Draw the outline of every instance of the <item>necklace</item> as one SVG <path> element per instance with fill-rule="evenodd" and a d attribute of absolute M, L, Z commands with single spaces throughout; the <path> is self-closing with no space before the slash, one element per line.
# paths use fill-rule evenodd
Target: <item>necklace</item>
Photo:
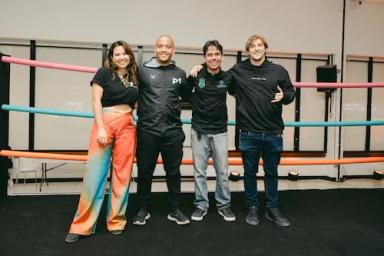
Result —
<path fill-rule="evenodd" d="M 129 79 L 128 72 L 127 74 L 122 76 L 120 75 L 118 75 L 119 78 L 122 83 L 125 87 L 128 87 L 130 83 L 129 84 Z"/>

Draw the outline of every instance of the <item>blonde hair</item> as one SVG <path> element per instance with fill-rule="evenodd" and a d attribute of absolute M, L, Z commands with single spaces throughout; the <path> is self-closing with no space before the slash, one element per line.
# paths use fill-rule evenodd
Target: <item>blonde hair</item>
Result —
<path fill-rule="evenodd" d="M 265 38 L 262 36 L 255 34 L 248 38 L 248 39 L 245 45 L 245 48 L 247 52 L 254 41 L 260 39 L 264 45 L 266 49 L 268 48 L 268 44 Z"/>

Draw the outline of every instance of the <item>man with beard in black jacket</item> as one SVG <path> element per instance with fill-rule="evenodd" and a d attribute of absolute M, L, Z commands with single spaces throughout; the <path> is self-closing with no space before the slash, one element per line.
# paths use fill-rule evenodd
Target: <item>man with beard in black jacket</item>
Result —
<path fill-rule="evenodd" d="M 294 100 L 295 92 L 286 69 L 267 60 L 266 55 L 268 44 L 264 37 L 257 35 L 253 35 L 247 40 L 245 49 L 250 58 L 235 65 L 230 71 L 233 77 L 236 94 L 236 120 L 237 126 L 240 130 L 239 142 L 239 146 L 242 156 L 244 168 L 244 184 L 246 199 L 249 210 L 246 218 L 246 222 L 251 225 L 258 225 L 259 221 L 257 213 L 259 206 L 257 195 L 257 179 L 258 165 L 260 157 L 263 159 L 266 201 L 266 208 L 265 217 L 280 226 L 289 226 L 290 223 L 287 218 L 283 216 L 278 207 L 278 168 L 283 148 L 283 133 L 284 125 L 282 117 L 282 106 L 290 103 Z"/>
<path fill-rule="evenodd" d="M 171 59 L 175 51 L 174 42 L 171 36 L 167 35 L 162 35 L 157 38 L 155 45 L 155 52 L 156 56 L 139 68 L 139 98 L 138 102 L 137 147 L 138 185 L 137 190 L 140 202 L 140 208 L 133 220 L 133 224 L 138 225 L 145 225 L 150 216 L 148 209 L 151 191 L 152 179 L 159 153 L 161 153 L 166 174 L 167 184 L 169 195 L 170 213 L 166 216 L 169 220 L 174 221 L 179 225 L 186 225 L 190 223 L 189 218 L 184 215 L 180 209 L 180 186 L 181 180 L 180 167 L 183 154 L 183 143 L 185 139 L 180 118 L 181 110 L 180 100 L 186 83 L 186 76 L 185 71 L 176 66 Z"/>

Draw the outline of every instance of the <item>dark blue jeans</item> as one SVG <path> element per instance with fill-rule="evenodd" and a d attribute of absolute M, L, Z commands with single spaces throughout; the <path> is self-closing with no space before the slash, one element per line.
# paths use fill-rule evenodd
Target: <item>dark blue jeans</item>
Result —
<path fill-rule="evenodd" d="M 242 130 L 240 133 L 240 148 L 242 155 L 244 170 L 244 184 L 247 206 L 255 206 L 259 208 L 259 204 L 257 196 L 257 178 L 258 166 L 260 157 L 262 158 L 265 175 L 264 180 L 266 199 L 267 199 L 266 206 L 268 208 L 273 208 L 278 207 L 278 166 L 280 162 L 281 154 L 283 147 L 283 139 L 281 134 L 256 133 Z"/>

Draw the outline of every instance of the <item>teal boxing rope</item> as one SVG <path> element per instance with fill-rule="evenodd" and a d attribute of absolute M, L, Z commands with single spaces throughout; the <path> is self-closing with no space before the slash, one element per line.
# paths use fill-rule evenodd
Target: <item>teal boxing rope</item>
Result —
<path fill-rule="evenodd" d="M 42 114 L 60 116 L 76 117 L 87 118 L 94 118 L 93 114 L 89 112 L 83 112 L 67 111 L 50 109 L 30 107 L 3 104 L 1 107 L 2 110 L 11 111 L 21 112 L 25 112 L 37 114 Z M 376 120 L 374 121 L 351 121 L 329 122 L 286 122 L 284 123 L 286 127 L 327 127 L 350 126 L 379 126 L 384 125 L 384 120 Z M 181 120 L 183 124 L 191 124 L 191 120 L 182 118 Z M 235 126 L 235 120 L 229 120 L 228 123 L 229 126 Z M 136 122 L 138 117 L 135 117 Z"/>

